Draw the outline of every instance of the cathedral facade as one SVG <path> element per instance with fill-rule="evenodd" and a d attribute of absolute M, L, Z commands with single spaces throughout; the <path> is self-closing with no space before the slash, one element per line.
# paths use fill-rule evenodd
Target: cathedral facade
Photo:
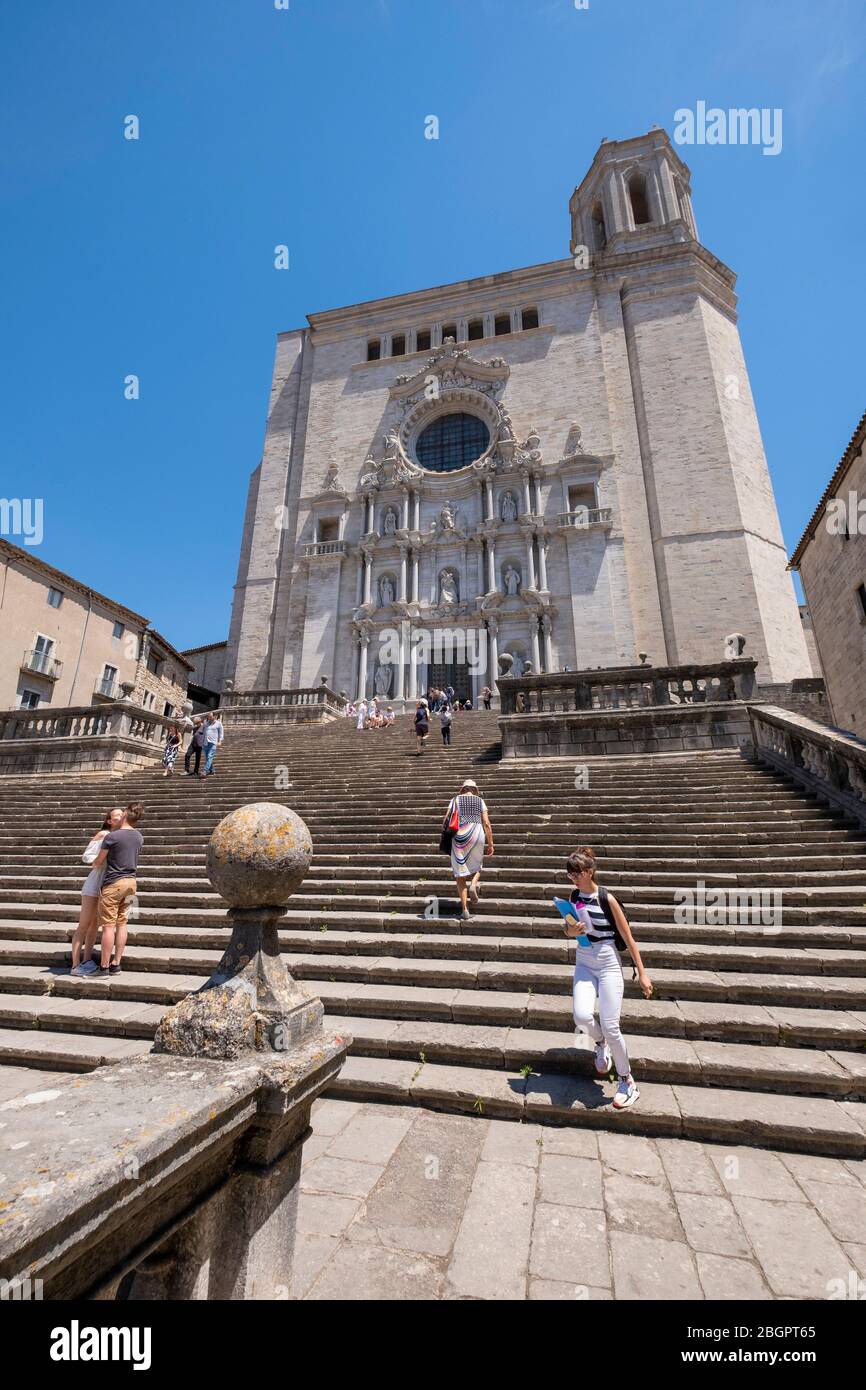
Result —
<path fill-rule="evenodd" d="M 353 696 L 376 694 L 399 709 L 431 685 L 450 684 L 476 701 L 485 684 L 495 688 L 498 656 L 510 652 L 517 673 L 638 664 L 641 653 L 654 665 L 720 660 L 726 635 L 741 632 L 762 680 L 786 681 L 811 671 L 737 327 L 735 275 L 698 241 L 688 170 L 661 129 L 641 137 L 603 144 L 571 200 L 571 254 L 561 260 L 308 316 L 308 327 L 279 334 L 263 459 L 251 479 L 226 662 L 235 690 L 274 690 L 328 684 Z"/>

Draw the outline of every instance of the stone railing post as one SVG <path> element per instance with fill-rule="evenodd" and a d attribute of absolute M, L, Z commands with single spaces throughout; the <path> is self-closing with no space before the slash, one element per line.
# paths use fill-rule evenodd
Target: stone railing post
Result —
<path fill-rule="evenodd" d="M 311 1103 L 339 1070 L 350 1041 L 323 1030 L 323 1003 L 309 988 L 293 979 L 281 959 L 277 925 L 290 898 L 304 880 L 312 858 L 312 841 L 305 822 L 287 807 L 268 802 L 245 805 L 225 817 L 214 830 L 207 848 L 207 872 L 214 887 L 228 903 L 231 937 L 215 972 L 202 988 L 170 1009 L 158 1025 L 153 1051 L 175 1057 L 249 1063 L 263 1071 L 264 1096 L 246 1152 L 246 1165 L 236 1171 L 218 1199 L 219 1205 L 204 1208 L 171 1244 L 141 1271 L 139 1296 L 273 1299 L 289 1287 L 295 1233 L 296 1195 L 302 1144 L 308 1130 Z M 209 1270 L 206 1293 L 200 1292 L 205 1266 Z"/>

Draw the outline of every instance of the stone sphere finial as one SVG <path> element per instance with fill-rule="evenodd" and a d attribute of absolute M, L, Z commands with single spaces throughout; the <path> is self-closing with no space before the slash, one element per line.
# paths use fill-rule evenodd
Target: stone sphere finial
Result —
<path fill-rule="evenodd" d="M 277 803 L 259 802 L 245 805 L 228 814 L 214 829 L 207 847 L 207 872 L 213 886 L 232 908 L 249 908 L 283 906 L 302 883 L 311 863 L 313 852 L 312 840 L 306 823 L 291 809 Z"/>
<path fill-rule="evenodd" d="M 512 654 L 506 651 L 500 654 L 498 658 L 499 670 L 499 674 L 506 678 L 510 673 L 514 663 L 514 658 Z"/>

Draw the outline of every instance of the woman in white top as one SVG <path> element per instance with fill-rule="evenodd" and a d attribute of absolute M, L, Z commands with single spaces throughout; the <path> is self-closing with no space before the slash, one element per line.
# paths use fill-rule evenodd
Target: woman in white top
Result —
<path fill-rule="evenodd" d="M 367 703 L 365 699 L 361 699 L 358 703 L 356 712 L 357 716 L 356 721 L 356 728 L 360 730 L 364 729 L 367 716 Z"/>
<path fill-rule="evenodd" d="M 462 920 L 469 920 L 468 897 L 476 904 L 479 899 L 479 883 L 484 855 L 492 856 L 494 852 L 493 834 L 486 805 L 473 779 L 465 779 L 457 795 L 449 804 L 444 823 L 446 827 L 456 808 L 458 824 L 451 843 L 451 866 L 460 898 Z"/>
<path fill-rule="evenodd" d="M 97 906 L 105 871 L 105 864 L 99 869 L 92 869 L 82 886 L 79 923 L 73 936 L 71 945 L 72 961 L 72 975 L 85 975 L 98 968 L 91 960 L 97 929 Z M 83 863 L 92 864 L 99 855 L 103 841 L 107 834 L 119 827 L 123 819 L 123 809 L 115 807 L 107 814 L 101 828 L 91 839 L 82 856 Z"/>

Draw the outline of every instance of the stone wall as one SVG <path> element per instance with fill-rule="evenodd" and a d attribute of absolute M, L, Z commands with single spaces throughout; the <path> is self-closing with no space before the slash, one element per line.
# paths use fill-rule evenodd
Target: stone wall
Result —
<path fill-rule="evenodd" d="M 578 759 L 594 756 L 679 752 L 721 748 L 748 748 L 751 743 L 748 704 L 740 700 L 695 705 L 663 706 L 632 710 L 507 715 L 499 718 L 503 759 L 568 757 Z"/>
<path fill-rule="evenodd" d="M 849 538 L 828 526 L 828 515 L 822 515 L 800 559 L 799 570 L 810 612 L 834 721 L 839 726 L 866 739 L 866 613 L 857 594 L 858 585 L 866 585 L 866 536 L 858 532 L 857 506 L 866 498 L 866 446 L 861 444 L 835 494 L 845 504 L 849 517 Z M 853 509 L 849 504 L 849 493 L 854 497 Z M 866 531 L 865 514 L 860 523 Z"/>

